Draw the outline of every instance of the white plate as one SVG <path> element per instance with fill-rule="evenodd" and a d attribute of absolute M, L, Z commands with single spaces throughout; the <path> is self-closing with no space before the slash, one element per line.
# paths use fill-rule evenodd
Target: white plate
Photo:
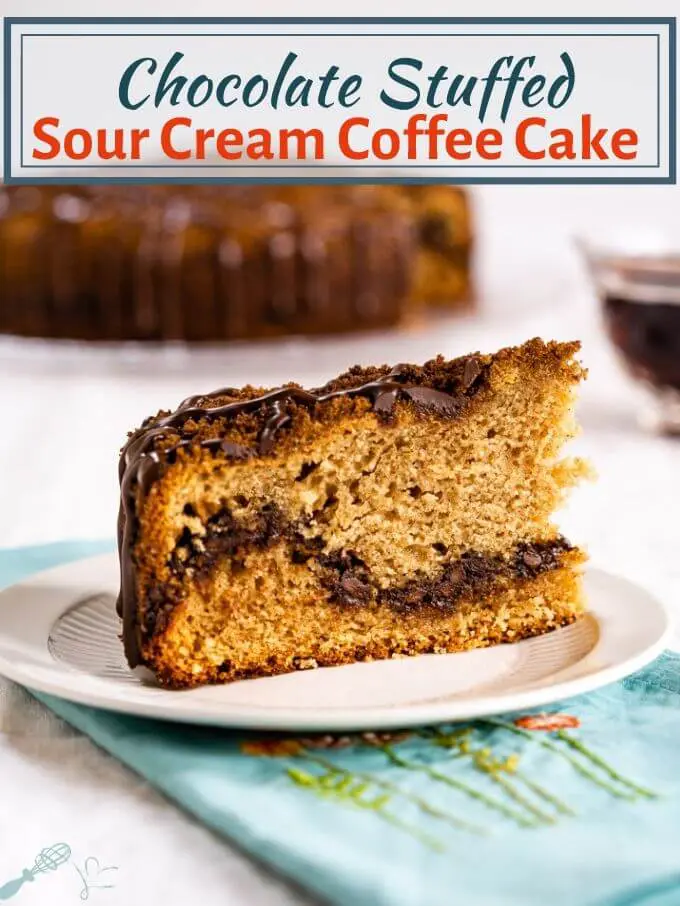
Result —
<path fill-rule="evenodd" d="M 644 590 L 623 579 L 592 568 L 586 574 L 589 614 L 572 626 L 516 644 L 450 655 L 436 655 L 328 668 L 179 692 L 159 689 L 145 671 L 130 672 L 124 660 L 114 605 L 118 582 L 117 557 L 109 554 L 72 563 L 38 574 L 0 594 L 0 673 L 27 687 L 87 705 L 152 718 L 229 727 L 307 731 L 390 728 L 458 720 L 538 706 L 602 686 L 641 668 L 661 652 L 670 632 L 670 619 L 662 604 Z"/>

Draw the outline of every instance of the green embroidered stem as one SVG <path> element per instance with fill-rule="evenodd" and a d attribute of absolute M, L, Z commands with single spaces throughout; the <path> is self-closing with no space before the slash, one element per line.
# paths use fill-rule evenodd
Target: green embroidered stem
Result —
<path fill-rule="evenodd" d="M 510 774 L 529 789 L 538 797 L 561 813 L 567 815 L 575 814 L 568 805 L 518 770 L 518 759 L 515 755 L 501 760 L 493 758 L 489 749 L 473 749 L 471 745 L 473 727 L 464 727 L 445 733 L 438 728 L 432 728 L 420 733 L 422 738 L 433 740 L 436 744 L 456 753 L 453 757 L 467 756 L 472 758 L 476 768 L 491 775 L 493 780 L 503 786 L 507 794 L 526 809 L 541 823 L 554 823 L 554 818 L 537 807 L 523 796 L 514 785 L 498 780 L 499 772 Z"/>
<path fill-rule="evenodd" d="M 512 772 L 514 776 L 537 796 L 550 804 L 560 813 L 567 816 L 574 817 L 578 814 L 565 802 L 528 777 L 522 772 L 516 770 Z"/>
<path fill-rule="evenodd" d="M 482 792 L 462 781 L 440 772 L 431 766 L 411 761 L 398 754 L 388 744 L 380 747 L 391 762 L 404 769 L 417 771 L 426 774 L 436 781 L 443 783 L 467 795 L 513 820 L 522 826 L 529 827 L 535 827 L 537 822 L 528 818 L 505 804 L 501 801 Z"/>
<path fill-rule="evenodd" d="M 457 828 L 482 835 L 488 834 L 488 830 L 442 810 L 431 804 L 426 800 L 406 790 L 395 784 L 368 773 L 350 771 L 335 764 L 321 756 L 304 751 L 301 755 L 306 760 L 317 764 L 327 770 L 341 774 L 349 778 L 358 778 L 402 797 L 411 802 L 428 815 L 447 822 Z"/>
<path fill-rule="evenodd" d="M 633 791 L 646 798 L 653 799 L 658 798 L 658 794 L 624 777 L 603 759 L 587 747 L 579 740 L 569 735 L 563 730 L 559 730 L 556 735 L 561 740 L 588 759 L 592 763 L 600 768 L 612 778 Z"/>
<path fill-rule="evenodd" d="M 438 853 L 446 852 L 446 848 L 443 843 L 418 828 L 413 826 L 397 816 L 383 809 L 383 811 L 379 813 L 384 820 L 404 831 L 414 837 L 426 846 Z"/>
<path fill-rule="evenodd" d="M 555 818 L 541 809 L 523 795 L 504 775 L 508 770 L 507 763 L 493 758 L 490 749 L 477 749 L 471 753 L 473 762 L 476 768 L 482 772 L 488 774 L 493 781 L 502 787 L 509 796 L 542 823 L 555 824 Z"/>
<path fill-rule="evenodd" d="M 416 732 L 416 735 L 423 739 L 433 742 L 438 746 L 448 749 L 452 758 L 460 758 L 469 755 L 471 750 L 471 743 L 473 731 L 473 727 L 461 727 L 446 733 L 437 727 L 424 729 Z"/>
<path fill-rule="evenodd" d="M 504 729 L 514 734 L 530 740 L 535 743 L 557 754 L 571 764 L 577 772 L 615 797 L 632 801 L 636 800 L 636 796 L 617 788 L 590 770 L 563 748 L 558 745 L 551 739 L 537 736 L 537 731 L 528 731 L 518 727 L 511 723 L 493 718 L 488 718 L 479 722 L 482 725 Z"/>
<path fill-rule="evenodd" d="M 325 775 L 314 775 L 290 766 L 286 771 L 291 780 L 297 784 L 324 798 L 330 798 L 343 804 L 371 811 L 383 820 L 404 831 L 420 842 L 437 852 L 444 852 L 445 848 L 441 842 L 397 816 L 386 807 L 391 800 L 387 794 L 368 799 L 363 797 L 370 785 L 370 781 L 357 783 L 352 774 L 343 774 L 334 770 Z"/>
<path fill-rule="evenodd" d="M 384 810 L 380 813 L 383 818 L 394 826 L 405 831 L 425 845 L 438 853 L 442 853 L 446 851 L 446 847 L 438 840 L 410 825 L 392 813 Z"/>

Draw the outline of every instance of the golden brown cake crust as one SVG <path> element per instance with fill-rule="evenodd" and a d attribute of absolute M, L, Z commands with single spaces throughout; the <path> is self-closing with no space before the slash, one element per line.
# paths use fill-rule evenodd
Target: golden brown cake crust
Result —
<path fill-rule="evenodd" d="M 542 631 L 573 620 L 582 608 L 577 567 L 583 555 L 559 537 L 549 519 L 569 487 L 584 472 L 581 463 L 557 458 L 563 444 L 574 432 L 572 406 L 574 386 L 585 373 L 574 359 L 579 343 L 546 343 L 537 339 L 491 356 L 476 354 L 448 362 L 439 357 L 423 366 L 355 368 L 312 393 L 293 385 L 269 393 L 252 387 L 191 398 L 173 413 L 159 413 L 132 436 L 121 457 L 121 604 L 127 653 L 131 663 L 146 663 L 166 684 L 185 685 L 279 672 L 309 663 L 344 663 L 365 649 L 367 657 L 464 648 Z M 474 635 L 474 622 L 488 623 L 486 634 Z M 503 608 L 513 613 L 511 631 Z"/>
<path fill-rule="evenodd" d="M 580 342 L 557 343 L 553 341 L 546 343 L 536 337 L 520 347 L 507 347 L 492 355 L 477 352 L 450 360 L 440 356 L 421 365 L 377 366 L 366 367 L 356 366 L 311 393 L 317 397 L 354 390 L 387 378 L 396 367 L 402 382 L 424 387 L 456 398 L 466 395 L 470 398 L 487 383 L 490 387 L 502 381 L 519 364 L 539 379 L 560 375 L 566 383 L 576 384 L 587 372 L 573 359 L 580 349 Z M 211 411 L 227 405 L 248 402 L 258 398 L 264 398 L 281 389 L 302 390 L 298 384 L 290 383 L 281 388 L 257 388 L 249 386 L 239 389 L 227 389 L 188 398 L 173 412 L 164 410 L 146 420 L 141 429 L 131 435 L 133 440 L 149 433 L 158 423 L 183 411 L 205 408 L 205 412 L 171 426 L 153 439 L 151 449 L 166 450 L 175 446 L 177 442 L 186 439 L 196 442 L 220 437 L 247 446 L 253 444 L 270 415 L 266 401 L 249 411 L 238 411 L 224 419 L 212 417 Z M 364 412 L 371 407 L 365 395 L 342 396 L 315 407 L 315 420 L 330 421 Z M 277 440 L 284 454 L 288 439 L 294 444 L 303 437 L 308 419 L 309 405 L 298 401 L 292 396 L 285 402 L 294 415 L 290 429 Z M 493 379 L 488 373 L 493 363 Z"/>

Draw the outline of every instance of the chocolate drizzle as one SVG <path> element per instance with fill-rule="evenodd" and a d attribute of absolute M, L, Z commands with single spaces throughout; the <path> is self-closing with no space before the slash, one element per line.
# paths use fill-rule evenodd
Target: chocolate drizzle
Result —
<path fill-rule="evenodd" d="M 453 394 L 409 381 L 408 376 L 414 372 L 414 366 L 398 365 L 383 376 L 363 384 L 326 391 L 308 391 L 293 384 L 250 399 L 241 399 L 211 407 L 204 402 L 239 393 L 228 387 L 205 396 L 189 397 L 171 414 L 148 423 L 132 436 L 122 451 L 119 466 L 121 501 L 118 523 L 118 542 L 121 576 L 118 612 L 123 620 L 123 638 L 129 663 L 134 667 L 142 662 L 137 611 L 133 551 L 137 528 L 135 511 L 137 494 L 146 495 L 161 475 L 166 464 L 172 464 L 181 450 L 199 446 L 228 459 L 241 460 L 270 454 L 281 431 L 290 424 L 292 417 L 288 410 L 291 403 L 305 408 L 313 415 L 318 405 L 342 398 L 366 398 L 377 417 L 386 424 L 391 421 L 397 400 L 409 401 L 418 409 L 445 418 L 456 418 L 483 384 L 488 368 L 478 357 L 471 356 L 458 362 L 462 369 Z M 231 420 L 242 414 L 264 411 L 266 417 L 258 438 L 257 448 L 253 449 L 219 438 L 198 440 L 180 435 L 187 422 L 213 422 L 220 419 Z M 176 443 L 162 450 L 155 449 L 157 443 L 174 433 L 180 434 Z"/>

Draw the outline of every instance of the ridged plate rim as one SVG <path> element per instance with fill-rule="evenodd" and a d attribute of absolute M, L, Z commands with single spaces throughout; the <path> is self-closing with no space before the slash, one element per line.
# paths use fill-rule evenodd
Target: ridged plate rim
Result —
<path fill-rule="evenodd" d="M 111 676 L 99 676 L 61 660 L 54 647 L 55 631 L 79 602 L 105 595 L 109 608 L 119 580 L 116 554 L 102 554 L 52 568 L 0 592 L 0 674 L 28 688 L 81 704 L 132 715 L 176 722 L 248 729 L 298 731 L 334 731 L 383 729 L 471 719 L 487 715 L 537 707 L 599 688 L 640 669 L 662 652 L 672 632 L 671 618 L 663 603 L 637 584 L 590 565 L 585 572 L 588 614 L 577 627 L 579 656 L 556 672 L 498 691 L 503 677 L 501 659 L 526 666 L 542 646 L 551 645 L 554 652 L 575 645 L 574 626 L 510 646 L 499 646 L 465 654 L 433 655 L 411 659 L 305 671 L 293 675 L 180 692 L 159 689 L 128 673 L 124 678 L 117 663 L 111 666 Z M 374 677 L 396 679 L 394 701 L 368 706 L 358 700 L 351 706 L 300 706 L 300 701 L 321 679 L 343 694 L 343 685 L 356 689 Z M 435 684 L 450 673 L 463 673 L 469 664 L 483 679 L 468 691 L 439 695 Z M 433 690 L 411 700 L 404 692 L 399 698 L 400 677 L 416 670 L 420 687 Z M 483 674 L 493 675 L 497 677 L 485 688 Z M 113 638 L 104 641 L 114 653 Z M 237 694 L 241 702 L 227 700 Z M 91 662 L 96 666 L 96 649 Z"/>

